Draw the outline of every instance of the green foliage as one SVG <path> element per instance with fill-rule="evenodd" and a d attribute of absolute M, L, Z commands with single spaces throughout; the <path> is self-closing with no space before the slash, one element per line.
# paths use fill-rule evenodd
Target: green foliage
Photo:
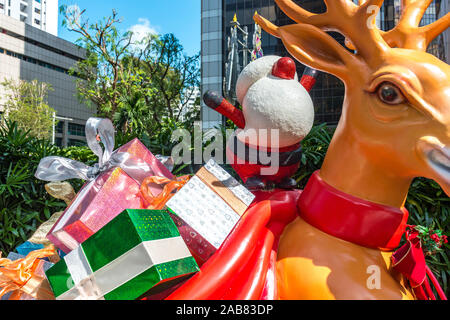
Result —
<path fill-rule="evenodd" d="M 17 123 L 8 120 L 0 126 L 0 250 L 7 254 L 29 238 L 39 225 L 48 220 L 53 213 L 63 210 L 67 206 L 64 202 L 55 199 L 48 195 L 44 187 L 46 183 L 35 178 L 34 174 L 41 159 L 48 156 L 60 156 L 70 158 L 91 165 L 98 161 L 96 157 L 88 147 L 71 147 L 64 149 L 59 148 L 53 145 L 48 141 L 34 137 L 27 131 L 20 129 Z M 70 180 L 76 190 L 79 190 L 84 182 L 80 180 Z"/>
<path fill-rule="evenodd" d="M 303 152 L 302 156 L 300 169 L 294 177 L 302 190 L 305 187 L 308 180 L 313 173 L 321 168 L 330 143 L 333 135 L 333 130 L 329 128 L 325 123 L 314 127 L 306 138 L 302 142 L 302 148 Z"/>
<path fill-rule="evenodd" d="M 87 164 L 85 165 L 91 166 L 98 162 L 98 158 L 92 151 L 89 147 L 85 146 L 75 147 L 77 146 L 71 146 L 73 147 L 68 147 L 60 150 L 60 155 L 63 157 L 78 161 Z"/>
<path fill-rule="evenodd" d="M 409 224 L 422 226 L 431 230 L 441 230 L 443 235 L 450 235 L 450 200 L 436 182 L 423 178 L 416 178 L 412 184 L 408 198 L 406 203 L 406 207 L 410 213 Z M 449 244 L 445 244 L 436 254 L 427 257 L 427 263 L 431 269 L 438 278 L 441 285 L 448 296 L 450 296 L 450 289 L 449 285 L 450 273 L 450 248 Z"/>
<path fill-rule="evenodd" d="M 12 121 L 16 121 L 19 127 L 25 130 L 29 130 L 29 134 L 41 139 L 50 139 L 52 133 L 53 123 L 53 115 L 55 110 L 48 106 L 47 101 L 48 91 L 53 89 L 48 83 L 42 83 L 35 80 L 30 82 L 22 80 L 15 81 L 13 80 L 7 80 L 1 83 L 6 91 L 4 106 L 8 119 Z"/>
<path fill-rule="evenodd" d="M 7 120 L 0 128 L 0 250 L 7 253 L 28 239 L 38 226 L 50 218 L 51 214 L 64 208 L 65 204 L 50 197 L 44 189 L 44 183 L 33 177 L 40 159 L 44 156 L 58 154 L 59 149 L 51 145 L 47 141 L 38 139 L 31 136 L 28 131 L 21 130 L 16 123 Z"/>
<path fill-rule="evenodd" d="M 114 124 L 121 132 L 134 134 L 137 136 L 141 136 L 147 131 L 146 120 L 148 117 L 148 110 L 149 110 L 141 93 L 137 92 L 134 92 L 129 95 L 125 95 L 121 97 L 119 106 L 118 111 L 114 114 L 113 119 Z"/>

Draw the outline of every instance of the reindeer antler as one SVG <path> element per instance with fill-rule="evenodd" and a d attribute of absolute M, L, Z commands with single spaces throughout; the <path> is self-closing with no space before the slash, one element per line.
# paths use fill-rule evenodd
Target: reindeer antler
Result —
<path fill-rule="evenodd" d="M 385 0 L 358 0 L 358 5 L 349 0 L 324 0 L 328 10 L 321 14 L 314 14 L 302 8 L 291 0 L 274 0 L 285 14 L 299 24 L 309 24 L 326 31 L 338 31 L 346 37 L 346 45 L 351 49 L 357 50 L 368 59 L 375 48 L 383 50 L 387 47 L 395 47 L 425 51 L 432 41 L 450 26 L 450 12 L 435 22 L 423 27 L 419 27 L 421 21 L 432 0 L 402 0 L 402 14 L 397 26 L 388 32 L 381 31 L 376 25 L 375 20 L 376 14 Z M 256 14 L 255 20 L 273 35 L 279 37 L 277 31 L 278 27 Z"/>
<path fill-rule="evenodd" d="M 389 47 L 383 39 L 375 23 L 376 14 L 385 0 L 368 0 L 358 5 L 349 0 L 324 0 L 327 7 L 327 12 L 320 14 L 314 14 L 300 7 L 291 0 L 274 0 L 277 4 L 286 15 L 299 24 L 306 24 L 311 25 L 326 31 L 337 31 L 343 34 L 368 61 L 373 57 L 374 48 L 383 51 Z M 279 37 L 277 30 L 279 28 L 258 15 L 255 15 L 255 21 L 261 25 L 267 31 L 273 35 Z"/>
<path fill-rule="evenodd" d="M 427 9 L 433 0 L 402 0 L 402 14 L 397 26 L 388 32 L 382 32 L 383 37 L 388 44 L 392 47 L 396 47 L 415 50 L 426 51 L 427 48 L 432 41 L 450 26 L 450 13 L 448 13 L 443 17 L 433 23 L 423 27 L 419 27 L 421 21 Z"/>

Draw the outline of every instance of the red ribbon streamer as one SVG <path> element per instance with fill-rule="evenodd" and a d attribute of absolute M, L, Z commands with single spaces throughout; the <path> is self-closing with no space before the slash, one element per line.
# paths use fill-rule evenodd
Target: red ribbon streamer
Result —
<path fill-rule="evenodd" d="M 407 278 L 416 296 L 420 300 L 436 300 L 431 287 L 429 279 L 435 288 L 441 300 L 448 300 L 434 275 L 426 264 L 425 257 L 422 248 L 422 244 L 419 236 L 419 232 L 408 225 L 408 229 L 406 232 L 407 243 L 395 252 L 392 257 L 393 268 Z"/>

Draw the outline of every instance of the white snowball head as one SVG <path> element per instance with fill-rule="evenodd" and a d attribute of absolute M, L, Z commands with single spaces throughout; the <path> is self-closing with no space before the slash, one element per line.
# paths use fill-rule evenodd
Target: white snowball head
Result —
<path fill-rule="evenodd" d="M 257 145 L 267 147 L 277 147 L 281 148 L 293 145 L 302 141 L 312 128 L 314 120 L 314 109 L 312 100 L 309 94 L 297 79 L 293 80 L 286 80 L 274 77 L 270 75 L 257 80 L 247 91 L 242 103 L 244 115 L 246 120 L 246 128 L 238 134 L 240 141 L 254 139 L 255 131 L 267 129 L 269 134 L 272 129 L 278 129 L 279 134 L 279 138 L 272 141 L 270 136 L 266 139 L 258 138 Z"/>
<path fill-rule="evenodd" d="M 268 55 L 260 58 L 252 62 L 246 66 L 239 76 L 237 81 L 236 90 L 236 94 L 238 102 L 242 105 L 245 97 L 250 87 L 254 84 L 259 80 L 270 75 L 275 64 L 281 57 L 272 55 Z M 296 75 L 296 81 L 298 78 L 297 73 Z"/>

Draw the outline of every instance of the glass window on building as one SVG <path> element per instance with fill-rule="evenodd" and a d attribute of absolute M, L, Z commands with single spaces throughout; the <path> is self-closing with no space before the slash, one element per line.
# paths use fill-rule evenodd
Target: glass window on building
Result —
<path fill-rule="evenodd" d="M 59 121 L 56 126 L 56 133 L 61 134 L 63 134 L 64 130 L 64 123 L 63 121 Z"/>
<path fill-rule="evenodd" d="M 84 141 L 75 139 L 70 139 L 68 140 L 68 144 L 69 148 L 71 146 L 76 146 L 78 147 L 85 146 L 88 144 Z"/>
<path fill-rule="evenodd" d="M 68 133 L 69 135 L 76 136 L 85 137 L 85 126 L 83 125 L 73 123 L 69 123 L 68 129 Z"/>
<path fill-rule="evenodd" d="M 55 145 L 59 147 L 62 147 L 63 145 L 63 139 L 61 138 L 55 138 Z"/>
<path fill-rule="evenodd" d="M 398 23 L 401 16 L 401 0 L 385 0 L 383 5 L 380 11 L 380 17 L 379 21 L 381 30 L 387 31 L 395 27 Z M 439 12 L 441 5 L 442 0 L 433 0 L 426 11 L 421 21 L 420 26 L 428 25 L 436 21 L 439 17 Z M 443 49 L 442 39 L 443 35 L 439 35 L 428 47 L 427 52 L 431 53 L 441 59 L 445 60 Z"/>

